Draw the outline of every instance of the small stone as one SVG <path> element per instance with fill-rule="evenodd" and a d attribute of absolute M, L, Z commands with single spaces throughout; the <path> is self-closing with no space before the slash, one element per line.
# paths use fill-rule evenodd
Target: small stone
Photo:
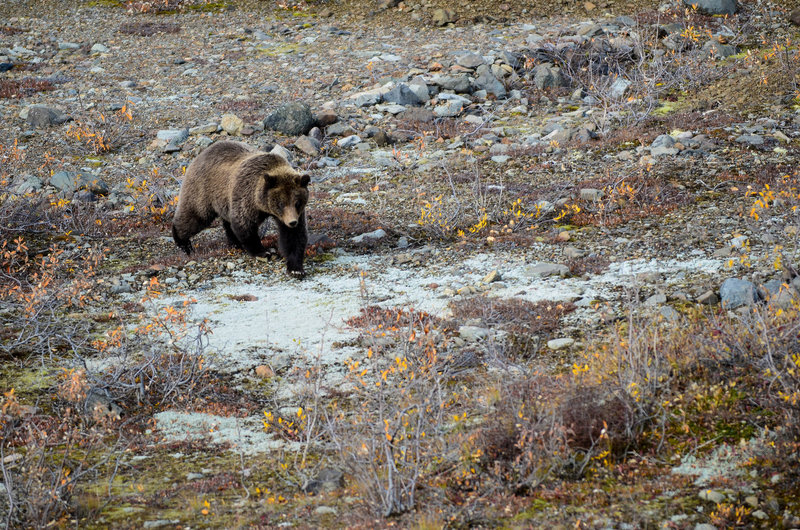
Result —
<path fill-rule="evenodd" d="M 230 135 L 234 136 L 239 135 L 241 131 L 244 126 L 243 120 L 234 114 L 229 113 L 222 116 L 220 124 L 223 130 Z"/>
<path fill-rule="evenodd" d="M 343 149 L 349 148 L 354 146 L 362 142 L 360 136 L 354 134 L 341 139 L 337 142 L 337 146 Z"/>
<path fill-rule="evenodd" d="M 700 492 L 699 497 L 704 500 L 717 504 L 722 502 L 727 498 L 723 493 L 713 490 L 707 489 Z"/>
<path fill-rule="evenodd" d="M 666 305 L 660 307 L 658 311 L 661 316 L 665 321 L 670 322 L 675 322 L 680 320 L 680 313 L 672 307 Z"/>
<path fill-rule="evenodd" d="M 168 129 L 157 131 L 156 139 L 164 141 L 171 143 L 179 144 L 183 142 L 188 138 L 189 134 L 189 129 Z"/>
<path fill-rule="evenodd" d="M 797 26 L 800 26 L 800 8 L 797 8 L 792 11 L 789 16 L 789 19 L 791 23 Z"/>
<path fill-rule="evenodd" d="M 645 301 L 645 306 L 655 306 L 660 305 L 666 303 L 667 299 L 666 295 L 662 293 L 658 293 L 651 296 Z"/>
<path fill-rule="evenodd" d="M 764 512 L 765 511 L 759 509 L 752 512 L 752 517 L 753 517 L 760 520 L 765 520 L 769 518 L 768 514 Z"/>
<path fill-rule="evenodd" d="M 547 347 L 552 350 L 556 351 L 566 349 L 572 346 L 575 342 L 575 340 L 571 338 L 559 338 L 557 339 L 552 339 L 547 342 Z"/>
<path fill-rule="evenodd" d="M 482 56 L 476 53 L 471 52 L 459 56 L 456 60 L 456 64 L 457 64 L 466 68 L 475 69 L 484 64 L 485 62 Z"/>
<path fill-rule="evenodd" d="M 57 44 L 59 50 L 65 51 L 68 50 L 75 50 L 80 48 L 80 45 L 76 43 L 62 41 Z"/>
<path fill-rule="evenodd" d="M 459 334 L 462 339 L 471 342 L 475 342 L 487 338 L 490 334 L 492 330 L 482 327 L 465 325 L 459 327 Z"/>
<path fill-rule="evenodd" d="M 509 161 L 511 157 L 507 155 L 495 155 L 497 156 L 492 156 L 491 159 L 494 163 L 501 165 L 505 164 Z"/>
<path fill-rule="evenodd" d="M 570 240 L 570 233 L 567 231 L 562 231 L 557 234 L 556 239 L 559 241 L 565 242 Z"/>
<path fill-rule="evenodd" d="M 704 293 L 697 298 L 697 302 L 704 305 L 714 305 L 719 303 L 719 298 L 714 291 L 709 290 Z"/>
<path fill-rule="evenodd" d="M 270 153 L 276 154 L 282 157 L 288 161 L 291 161 L 292 157 L 291 153 L 287 149 L 277 143 L 272 149 Z"/>
<path fill-rule="evenodd" d="M 200 135 L 216 133 L 219 127 L 218 123 L 208 123 L 208 124 L 196 126 L 188 129 L 189 135 Z"/>
<path fill-rule="evenodd" d="M 604 194 L 603 190 L 592 188 L 584 188 L 579 191 L 579 195 L 582 200 L 590 201 L 592 202 L 597 201 L 602 198 Z"/>
<path fill-rule="evenodd" d="M 336 112 L 332 109 L 324 109 L 316 115 L 315 121 L 318 127 L 323 128 L 332 125 L 338 121 L 338 116 Z"/>
<path fill-rule="evenodd" d="M 320 515 L 329 515 L 327 514 L 335 515 L 339 512 L 333 507 L 327 506 L 319 506 L 314 510 L 315 514 Z"/>
<path fill-rule="evenodd" d="M 494 282 L 499 281 L 502 279 L 500 273 L 496 270 L 494 270 L 489 273 L 482 279 L 482 283 L 487 284 Z"/>
<path fill-rule="evenodd" d="M 609 92 L 610 96 L 614 98 L 622 98 L 625 94 L 625 93 L 632 83 L 632 82 L 623 78 L 619 77 L 614 82 L 611 86 Z"/>
<path fill-rule="evenodd" d="M 95 43 L 91 48 L 91 52 L 96 53 L 107 53 L 111 50 L 110 49 L 104 45 L 100 43 Z"/>
<path fill-rule="evenodd" d="M 306 482 L 302 487 L 302 491 L 308 494 L 316 494 L 322 491 L 333 491 L 344 486 L 344 476 L 342 472 L 336 469 L 330 468 L 322 468 L 318 474 L 317 477 Z"/>
<path fill-rule="evenodd" d="M 752 507 L 753 508 L 757 508 L 759 505 L 758 497 L 754 495 L 750 495 L 750 496 L 745 497 L 745 503 Z"/>
<path fill-rule="evenodd" d="M 718 530 L 716 526 L 710 524 L 704 523 L 700 523 L 695 525 L 694 530 Z"/>
<path fill-rule="evenodd" d="M 260 365 L 255 368 L 255 372 L 258 377 L 262 379 L 269 379 L 274 376 L 274 372 L 270 366 L 264 365 Z"/>

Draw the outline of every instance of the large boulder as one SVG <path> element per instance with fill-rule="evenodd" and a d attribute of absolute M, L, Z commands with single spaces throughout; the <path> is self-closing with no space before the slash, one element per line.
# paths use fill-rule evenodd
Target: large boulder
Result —
<path fill-rule="evenodd" d="M 284 104 L 266 118 L 264 122 L 264 127 L 284 134 L 290 136 L 296 136 L 308 133 L 314 125 L 314 117 L 308 105 L 304 103 L 294 102 L 292 103 Z"/>

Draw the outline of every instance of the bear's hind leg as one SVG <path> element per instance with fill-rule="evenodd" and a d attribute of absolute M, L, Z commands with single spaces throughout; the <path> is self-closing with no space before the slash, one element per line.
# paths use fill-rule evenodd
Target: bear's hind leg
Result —
<path fill-rule="evenodd" d="M 239 240 L 233 231 L 230 222 L 222 220 L 222 222 L 228 242 L 233 246 L 237 248 L 242 249 L 243 248 L 242 244 Z"/>
<path fill-rule="evenodd" d="M 193 248 L 190 239 L 198 233 L 209 226 L 214 219 L 215 215 L 208 219 L 202 219 L 192 213 L 185 213 L 179 208 L 173 220 L 172 229 L 173 238 L 177 246 L 188 255 L 192 254 Z"/>
<path fill-rule="evenodd" d="M 280 253 L 284 256 L 286 260 L 288 273 L 292 275 L 301 277 L 305 275 L 303 262 L 308 239 L 306 226 L 305 213 L 303 212 L 296 227 L 288 227 L 281 222 L 277 222 L 279 234 L 278 244 Z"/>

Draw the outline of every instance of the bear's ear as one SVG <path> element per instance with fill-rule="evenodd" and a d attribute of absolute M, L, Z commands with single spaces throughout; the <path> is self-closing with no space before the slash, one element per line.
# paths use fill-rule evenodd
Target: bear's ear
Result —
<path fill-rule="evenodd" d="M 302 175 L 299 179 L 299 183 L 301 187 L 306 188 L 310 182 L 310 176 L 306 174 Z"/>
<path fill-rule="evenodd" d="M 265 177 L 266 188 L 269 189 L 276 187 L 278 184 L 278 179 L 277 177 L 272 175 L 266 174 Z"/>

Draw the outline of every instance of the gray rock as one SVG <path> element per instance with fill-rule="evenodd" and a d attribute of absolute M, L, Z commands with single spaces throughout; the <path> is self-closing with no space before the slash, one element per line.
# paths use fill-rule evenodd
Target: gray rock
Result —
<path fill-rule="evenodd" d="M 381 239 L 387 235 L 383 229 L 377 229 L 377 230 L 359 235 L 351 238 L 351 241 L 355 243 L 360 243 L 366 240 L 376 240 Z"/>
<path fill-rule="evenodd" d="M 464 104 L 457 100 L 449 100 L 441 104 L 436 106 L 433 111 L 436 116 L 441 117 L 454 117 L 460 115 L 464 108 Z"/>
<path fill-rule="evenodd" d="M 671 135 L 665 134 L 660 135 L 652 142 L 651 147 L 672 147 L 677 142 Z"/>
<path fill-rule="evenodd" d="M 755 146 L 762 145 L 764 144 L 764 139 L 762 136 L 755 134 L 743 134 L 736 138 L 736 142 L 740 143 L 744 143 Z"/>
<path fill-rule="evenodd" d="M 161 519 L 159 520 L 144 521 L 142 524 L 142 528 L 147 529 L 151 529 L 172 526 L 180 524 L 180 519 L 171 520 Z"/>
<path fill-rule="evenodd" d="M 649 297 L 644 303 L 647 306 L 657 306 L 666 303 L 667 299 L 666 295 L 662 293 L 658 293 Z"/>
<path fill-rule="evenodd" d="M 190 128 L 188 130 L 189 135 L 198 135 L 211 134 L 217 132 L 220 124 L 214 123 L 210 123 L 198 126 Z"/>
<path fill-rule="evenodd" d="M 485 339 L 490 336 L 491 330 L 486 328 L 475 326 L 465 325 L 459 327 L 459 333 L 460 337 L 466 341 L 471 342 L 476 342 Z"/>
<path fill-rule="evenodd" d="M 80 48 L 80 45 L 76 43 L 62 41 L 57 44 L 58 49 L 63 51 L 70 50 L 75 50 Z"/>
<path fill-rule="evenodd" d="M 292 102 L 293 103 L 284 104 L 266 118 L 264 122 L 264 127 L 290 136 L 295 136 L 308 133 L 314 125 L 314 118 L 308 105 L 304 103 Z"/>
<path fill-rule="evenodd" d="M 739 51 L 737 47 L 732 45 L 723 44 L 716 40 L 710 40 L 704 44 L 703 49 L 707 56 L 719 59 L 729 57 L 738 53 Z"/>
<path fill-rule="evenodd" d="M 104 182 L 93 175 L 89 174 L 64 171 L 59 171 L 52 175 L 49 183 L 59 191 L 63 193 L 72 193 L 80 189 L 86 189 L 96 194 L 104 195 L 108 193 L 108 187 Z"/>
<path fill-rule="evenodd" d="M 341 139 L 337 142 L 337 146 L 343 149 L 349 148 L 361 143 L 362 139 L 358 135 L 354 134 L 353 135 L 347 136 Z"/>
<path fill-rule="evenodd" d="M 431 83 L 440 87 L 444 90 L 452 90 L 458 93 L 469 93 L 471 90 L 471 84 L 469 78 L 466 74 L 459 74 L 461 75 L 443 76 L 435 76 L 431 79 Z"/>
<path fill-rule="evenodd" d="M 27 106 L 25 114 L 21 116 L 26 120 L 27 124 L 36 128 L 43 128 L 52 125 L 56 125 L 64 123 L 72 119 L 57 108 L 39 104 Z"/>
<path fill-rule="evenodd" d="M 348 124 L 344 122 L 338 122 L 328 126 L 326 130 L 326 134 L 330 136 L 348 136 L 356 133 L 356 131 Z"/>
<path fill-rule="evenodd" d="M 329 126 L 337 122 L 338 120 L 338 116 L 336 112 L 332 109 L 324 109 L 318 113 L 315 118 L 316 125 L 321 128 Z"/>
<path fill-rule="evenodd" d="M 185 129 L 171 129 L 161 130 L 157 131 L 156 139 L 167 141 L 165 142 L 179 144 L 183 142 L 188 139 L 189 133 L 189 128 Z"/>
<path fill-rule="evenodd" d="M 658 310 L 659 314 L 668 322 L 675 322 L 680 320 L 680 314 L 677 310 L 667 305 L 663 305 Z"/>
<path fill-rule="evenodd" d="M 471 52 L 459 56 L 456 60 L 456 64 L 466 68 L 476 69 L 480 66 L 486 64 L 482 56 L 476 53 Z"/>
<path fill-rule="evenodd" d="M 491 157 L 492 162 L 501 165 L 505 164 L 509 161 L 511 157 L 507 155 L 497 155 Z"/>
<path fill-rule="evenodd" d="M 569 273 L 569 269 L 566 265 L 551 263 L 540 263 L 538 264 L 529 266 L 525 268 L 525 275 L 529 277 L 546 277 L 554 275 L 558 275 L 564 277 Z"/>
<path fill-rule="evenodd" d="M 292 155 L 287 149 L 277 143 L 272 149 L 270 153 L 276 154 L 282 157 L 288 161 L 292 161 Z"/>
<path fill-rule="evenodd" d="M 234 114 L 224 114 L 221 119 L 220 126 L 221 124 L 222 129 L 230 135 L 239 135 L 241 131 L 244 126 L 243 120 Z"/>
<path fill-rule="evenodd" d="M 575 342 L 575 340 L 571 338 L 559 338 L 557 339 L 552 339 L 547 342 L 547 347 L 552 350 L 561 350 L 566 349 L 572 346 Z"/>
<path fill-rule="evenodd" d="M 417 97 L 420 101 L 424 103 L 430 100 L 430 93 L 427 84 L 423 78 L 418 76 L 413 79 L 409 82 L 408 87 Z"/>
<path fill-rule="evenodd" d="M 699 493 L 699 497 L 704 500 L 717 504 L 723 502 L 726 498 L 725 494 L 714 490 L 709 489 L 705 489 Z"/>
<path fill-rule="evenodd" d="M 687 7 L 696 6 L 698 11 L 710 15 L 732 15 L 737 11 L 738 7 L 737 0 L 683 0 L 683 2 Z"/>
<path fill-rule="evenodd" d="M 316 139 L 312 137 L 303 135 L 298 138 L 294 143 L 294 147 L 300 151 L 310 156 L 317 156 L 320 151 L 320 142 Z"/>
<path fill-rule="evenodd" d="M 561 73 L 561 69 L 549 63 L 544 63 L 536 66 L 533 70 L 533 77 L 535 85 L 540 89 L 561 87 L 566 85 L 566 82 Z"/>
<path fill-rule="evenodd" d="M 694 530 L 718 530 L 717 527 L 711 524 L 705 523 L 700 523 L 695 525 Z"/>
<path fill-rule="evenodd" d="M 496 98 L 504 98 L 506 95 L 506 90 L 504 85 L 494 76 L 489 68 L 484 65 L 478 69 L 479 76 L 475 79 L 474 84 L 478 89 L 483 90 L 494 95 Z"/>
<path fill-rule="evenodd" d="M 583 188 L 579 191 L 579 195 L 582 200 L 591 201 L 596 201 L 600 199 L 604 196 L 603 190 L 592 188 Z"/>
<path fill-rule="evenodd" d="M 758 300 L 758 296 L 756 287 L 752 282 L 736 278 L 727 278 L 720 287 L 720 298 L 723 307 L 727 309 L 735 309 L 742 306 L 751 305 Z"/>
<path fill-rule="evenodd" d="M 107 53 L 111 50 L 110 49 L 104 45 L 100 43 L 95 43 L 91 48 L 91 52 L 96 53 Z"/>
<path fill-rule="evenodd" d="M 15 188 L 15 193 L 19 195 L 23 195 L 41 190 L 43 186 L 42 180 L 37 177 L 33 175 L 26 175 L 23 179 Z"/>
<path fill-rule="evenodd" d="M 415 91 L 411 89 L 406 83 L 401 83 L 397 85 L 383 96 L 384 101 L 406 106 L 416 106 L 424 104 L 426 100 L 420 99 Z"/>
<path fill-rule="evenodd" d="M 704 305 L 714 305 L 719 303 L 719 298 L 715 292 L 709 290 L 700 295 L 697 299 L 697 302 Z"/>
<path fill-rule="evenodd" d="M 132 292 L 132 287 L 128 282 L 123 280 L 117 284 L 112 286 L 110 290 L 111 294 L 123 294 Z"/>
<path fill-rule="evenodd" d="M 122 410 L 119 406 L 112 401 L 110 397 L 104 391 L 93 389 L 89 391 L 84 406 L 84 412 L 96 421 L 111 420 L 116 420 L 120 419 Z"/>
<path fill-rule="evenodd" d="M 344 486 L 344 475 L 342 471 L 331 468 L 322 468 L 315 478 L 307 481 L 301 488 L 303 492 L 310 494 L 316 494 L 324 491 L 329 492 L 340 488 Z"/>
<path fill-rule="evenodd" d="M 618 77 L 612 84 L 609 90 L 609 94 L 614 98 L 622 98 L 625 94 L 625 93 L 632 83 L 630 81 L 620 77 Z"/>

